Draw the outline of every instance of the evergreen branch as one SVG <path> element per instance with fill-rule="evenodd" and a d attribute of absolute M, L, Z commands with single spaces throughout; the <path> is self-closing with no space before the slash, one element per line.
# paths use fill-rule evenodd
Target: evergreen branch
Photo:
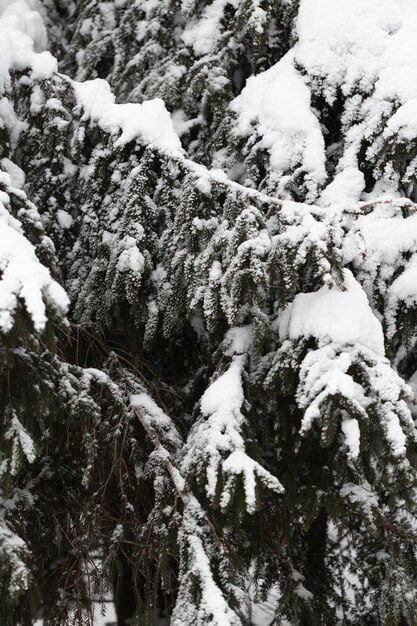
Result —
<path fill-rule="evenodd" d="M 168 450 L 163 446 L 155 430 L 146 418 L 143 411 L 133 407 L 133 412 L 139 420 L 150 439 L 155 449 L 163 460 L 165 464 L 167 471 L 180 498 L 185 506 L 188 506 L 192 503 L 194 507 L 197 502 L 196 498 L 186 485 L 186 482 L 179 471 L 175 466 L 172 460 L 172 457 Z M 213 522 L 209 519 L 208 515 L 204 511 L 204 518 L 210 528 L 217 543 L 220 545 L 221 542 L 216 530 Z"/>

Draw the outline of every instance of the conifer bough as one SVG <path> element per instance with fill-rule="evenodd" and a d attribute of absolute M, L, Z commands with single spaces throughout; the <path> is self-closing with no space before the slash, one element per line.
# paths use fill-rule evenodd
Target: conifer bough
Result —
<path fill-rule="evenodd" d="M 417 387 L 417 241 L 416 184 L 417 158 L 416 5 L 414 0 L 217 0 L 196 2 L 192 0 L 0 0 L 0 626 L 91 626 L 100 601 L 113 598 L 119 625 L 226 626 L 273 624 L 284 626 L 412 626 L 417 624 L 417 440 L 415 398 Z"/>

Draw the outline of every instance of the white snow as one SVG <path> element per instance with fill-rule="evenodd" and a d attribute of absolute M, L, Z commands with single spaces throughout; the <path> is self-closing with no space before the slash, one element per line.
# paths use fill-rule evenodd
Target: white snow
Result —
<path fill-rule="evenodd" d="M 244 400 L 243 388 L 241 382 L 242 363 L 242 358 L 235 358 L 228 370 L 213 382 L 205 391 L 201 399 L 201 410 L 203 415 L 208 416 L 230 407 L 240 409 Z"/>
<path fill-rule="evenodd" d="M 357 417 L 364 420 L 368 419 L 367 409 L 371 405 L 376 406 L 384 436 L 394 456 L 402 456 L 406 453 L 407 436 L 412 440 L 416 440 L 416 432 L 413 420 L 406 401 L 412 398 L 411 390 L 392 368 L 388 360 L 361 346 L 339 345 L 330 343 L 320 348 L 308 352 L 300 367 L 300 380 L 297 392 L 297 403 L 304 411 L 300 431 L 305 436 L 311 428 L 314 421 L 321 422 L 323 415 L 323 406 L 330 397 L 334 397 L 345 398 Z M 359 454 L 360 444 L 359 419 L 348 417 L 348 412 L 343 409 L 345 413 L 341 426 L 348 459 L 354 461 Z M 369 385 L 366 392 L 361 383 L 355 380 L 350 368 L 359 362 L 365 370 L 365 377 Z"/>
<path fill-rule="evenodd" d="M 302 0 L 297 22 L 297 31 L 300 41 L 296 48 L 296 60 L 306 69 L 310 76 L 324 78 L 329 85 L 328 98 L 332 97 L 334 88 L 339 85 L 346 95 L 358 90 L 368 91 L 375 87 L 375 99 L 398 99 L 403 103 L 410 98 L 417 96 L 416 70 L 417 56 L 415 37 L 417 30 L 417 5 L 413 0 L 343 0 Z"/>
<path fill-rule="evenodd" d="M 348 449 L 348 458 L 353 460 L 357 458 L 359 454 L 360 448 L 360 432 L 358 420 L 354 418 L 345 418 L 342 423 L 342 430 L 344 434 L 345 438 L 345 442 Z"/>
<path fill-rule="evenodd" d="M 242 384 L 242 373 L 246 356 L 236 355 L 232 359 L 228 369 L 215 380 L 205 391 L 200 402 L 203 419 L 198 422 L 191 432 L 187 444 L 187 450 L 182 465 L 184 475 L 193 470 L 199 470 L 207 461 L 206 472 L 206 491 L 209 498 L 215 497 L 219 471 L 223 473 L 225 483 L 219 503 L 224 509 L 230 501 L 233 484 L 238 476 L 242 477 L 247 510 L 250 514 L 256 510 L 256 486 L 257 480 L 270 490 L 281 493 L 283 488 L 278 479 L 265 470 L 261 465 L 246 454 L 244 439 L 241 432 L 245 419 L 241 411 L 244 400 L 244 394 Z"/>
<path fill-rule="evenodd" d="M 338 344 L 359 344 L 368 348 L 378 355 L 384 355 L 384 338 L 381 324 L 372 311 L 365 292 L 349 270 L 344 269 L 344 282 L 345 290 L 335 287 L 324 286 L 315 292 L 298 294 L 292 303 L 285 310 L 281 311 L 279 322 L 279 330 L 282 340 L 286 338 L 295 339 L 302 337 L 313 337 L 323 343 L 334 342 Z"/>
<path fill-rule="evenodd" d="M 363 387 L 355 381 L 348 372 L 353 360 L 351 354 L 347 351 L 342 351 L 339 355 L 331 344 L 317 350 L 310 351 L 302 363 L 300 370 L 300 383 L 297 392 L 297 401 L 300 407 L 305 410 L 300 430 L 301 434 L 306 434 L 311 427 L 314 420 L 320 419 L 322 415 L 322 405 L 329 396 L 339 396 L 347 398 L 358 414 L 366 418 L 366 410 L 371 400 L 366 397 Z M 357 455 L 359 442 L 354 440 L 355 434 L 353 425 L 349 423 L 342 427 L 345 437 L 345 442 L 348 448 L 348 457 L 354 459 Z"/>
<path fill-rule="evenodd" d="M 51 307 L 59 316 L 65 316 L 69 303 L 68 297 L 62 287 L 52 279 L 49 270 L 38 261 L 33 245 L 22 235 L 19 222 L 11 217 L 7 209 L 8 197 L 6 193 L 0 191 L 0 270 L 2 274 L 0 280 L 0 330 L 7 333 L 13 328 L 15 312 L 19 302 L 22 301 L 33 322 L 35 330 L 39 331 L 44 329 L 47 321 L 47 306 Z M 3 178 L 8 175 L 2 174 Z"/>
<path fill-rule="evenodd" d="M 257 146 L 270 152 L 270 164 L 280 178 L 290 170 L 301 165 L 307 170 L 314 184 L 323 184 L 326 178 L 325 163 L 325 147 L 319 121 L 310 106 L 310 91 L 305 80 L 295 68 L 293 52 L 291 50 L 280 62 L 261 74 L 249 78 L 243 91 L 231 104 L 231 110 L 238 114 L 236 132 L 239 136 L 248 136 L 255 132 L 261 138 Z"/>
<path fill-rule="evenodd" d="M 252 327 L 249 325 L 241 327 L 233 327 L 228 330 L 225 337 L 224 342 L 225 347 L 224 352 L 226 356 L 232 356 L 235 354 L 246 354 L 251 346 L 252 340 Z"/>
<path fill-rule="evenodd" d="M 201 587 L 201 610 L 202 616 L 207 616 L 210 620 L 211 626 L 241 626 L 241 621 L 227 603 L 221 590 L 215 581 L 212 573 L 210 563 L 202 542 L 201 538 L 196 535 L 190 535 L 188 538 L 188 545 L 191 553 L 192 565 L 192 572 L 197 576 L 200 581 Z M 205 620 L 200 623 L 204 623 Z"/>
<path fill-rule="evenodd" d="M 161 149 L 181 156 L 183 153 L 180 140 L 174 128 L 170 115 L 161 99 L 157 98 L 153 100 L 146 101 L 141 104 L 136 103 L 116 104 L 114 95 L 108 83 L 100 78 L 83 82 L 77 82 L 73 83 L 78 102 L 82 107 L 85 117 L 94 121 L 104 130 L 112 134 L 117 134 L 121 133 L 115 143 L 116 146 L 123 146 L 127 143 L 137 138 L 141 138 L 145 141 L 156 145 Z"/>
<path fill-rule="evenodd" d="M 148 394 L 143 392 L 139 394 L 135 394 L 131 396 L 130 400 L 132 407 L 137 409 L 144 413 L 145 418 L 148 424 L 159 434 L 163 433 L 165 439 L 171 443 L 176 447 L 180 446 L 182 442 L 177 430 L 173 425 L 172 419 L 163 412 L 163 411 Z"/>
<path fill-rule="evenodd" d="M 8 524 L 4 521 L 3 513 L 0 508 L 0 548 L 2 556 L 2 561 L 8 565 L 10 574 L 9 587 L 8 591 L 12 596 L 29 587 L 30 579 L 30 573 L 24 559 L 28 557 L 29 550 L 27 546 L 23 540 L 9 528 Z"/>
<path fill-rule="evenodd" d="M 38 1 L 28 0 L 0 0 L 0 96 L 9 83 L 9 71 L 16 70 L 32 69 L 32 77 L 37 78 L 47 78 L 57 71 L 57 62 L 51 54 L 45 50 L 47 43 L 46 30 L 39 12 L 40 5 Z"/>
<path fill-rule="evenodd" d="M 343 149 L 337 172 L 340 177 L 326 193 L 324 202 L 356 202 L 363 189 L 363 181 L 357 166 L 357 156 L 362 141 L 369 138 L 375 131 L 380 132 L 383 140 L 395 135 L 407 142 L 417 137 L 417 50 L 415 43 L 417 32 L 417 2 L 411 0 L 301 0 L 296 25 L 297 41 L 291 50 L 273 67 L 248 80 L 243 92 L 231 103 L 231 110 L 237 114 L 236 133 L 241 136 L 259 135 L 259 143 L 254 147 L 267 149 L 270 154 L 270 166 L 279 177 L 300 167 L 305 171 L 314 197 L 314 185 L 322 186 L 326 178 L 324 166 L 325 160 L 323 135 L 317 117 L 318 113 L 311 108 L 310 91 L 318 92 L 332 106 L 339 90 L 346 97 L 341 121 L 346 127 Z M 382 147 L 380 143 L 369 148 L 369 154 Z M 282 180 L 277 187 L 282 188 Z"/>
<path fill-rule="evenodd" d="M 356 167 L 347 167 L 336 175 L 332 182 L 324 189 L 318 201 L 319 205 L 325 207 L 329 207 L 333 205 L 337 205 L 349 208 L 357 202 L 361 195 L 365 187 L 365 179 L 363 173 Z"/>
<path fill-rule="evenodd" d="M 373 509 L 378 509 L 379 507 L 378 499 L 370 484 L 366 480 L 360 485 L 346 482 L 340 490 L 341 497 L 349 500 L 355 504 L 359 504 L 367 515 L 371 518 Z"/>
<path fill-rule="evenodd" d="M 196 18 L 190 20 L 182 35 L 183 42 L 192 48 L 197 56 L 201 56 L 209 53 L 213 51 L 222 33 L 221 28 L 221 22 L 226 4 L 230 4 L 236 7 L 238 3 L 236 0 L 215 0 L 207 6 L 206 6 L 200 18 Z"/>
<path fill-rule="evenodd" d="M 22 190 L 24 186 L 25 182 L 25 174 L 22 169 L 15 164 L 8 158 L 4 158 L 0 160 L 0 165 L 3 170 L 8 173 L 10 177 L 11 185 L 16 189 Z M 1 112 L 0 115 L 1 118 Z"/>
<path fill-rule="evenodd" d="M 29 463 L 33 463 L 36 457 L 36 452 L 34 442 L 18 418 L 16 414 L 14 414 L 9 427 L 5 434 L 5 439 L 10 440 L 12 443 L 11 474 L 16 475 L 19 451 L 21 450 Z"/>
<path fill-rule="evenodd" d="M 347 235 L 343 242 L 344 262 L 348 263 L 355 261 L 358 267 L 362 264 L 366 265 L 371 262 L 378 265 L 382 263 L 388 265 L 395 266 L 398 256 L 403 252 L 412 252 L 417 251 L 417 213 L 403 220 L 398 209 L 389 205 L 382 205 L 373 209 L 372 213 L 357 218 L 353 227 Z"/>
<path fill-rule="evenodd" d="M 383 204 L 376 206 L 371 213 L 358 217 L 344 238 L 342 250 L 345 263 L 353 263 L 356 275 L 371 296 L 376 287 L 385 301 L 385 317 L 387 324 L 389 338 L 396 332 L 398 309 L 405 306 L 413 307 L 417 301 L 417 264 L 416 260 L 417 246 L 417 214 L 413 214 L 406 218 L 401 216 L 401 201 L 397 200 L 398 206 Z"/>
<path fill-rule="evenodd" d="M 130 236 L 125 236 L 119 244 L 124 248 L 120 253 L 117 264 L 118 271 L 130 271 L 138 277 L 140 277 L 143 271 L 145 264 L 145 260 L 142 254 L 139 250 L 136 244 L 136 239 Z"/>
<path fill-rule="evenodd" d="M 58 209 L 57 212 L 57 220 L 59 224 L 62 229 L 67 229 L 71 227 L 73 223 L 73 219 L 71 215 L 66 211 L 62 209 Z"/>

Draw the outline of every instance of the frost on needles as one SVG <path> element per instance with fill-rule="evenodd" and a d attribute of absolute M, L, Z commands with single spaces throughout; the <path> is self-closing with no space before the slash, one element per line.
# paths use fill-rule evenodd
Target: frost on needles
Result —
<path fill-rule="evenodd" d="M 41 617 L 45 626 L 86 626 L 93 623 L 93 605 L 111 594 L 120 622 L 151 626 L 166 618 L 174 626 L 258 626 L 259 610 L 272 605 L 271 622 L 284 626 L 351 625 L 411 626 L 417 624 L 416 417 L 417 231 L 416 200 L 417 110 L 415 33 L 417 10 L 414 0 L 229 0 L 106 0 L 0 0 L 0 626 L 31 626 Z"/>

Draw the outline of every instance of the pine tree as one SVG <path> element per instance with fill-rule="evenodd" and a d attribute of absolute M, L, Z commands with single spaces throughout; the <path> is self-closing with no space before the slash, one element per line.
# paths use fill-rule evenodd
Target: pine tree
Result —
<path fill-rule="evenodd" d="M 120 623 L 154 624 L 166 616 L 172 625 L 234 626 L 252 623 L 254 604 L 275 596 L 274 623 L 285 625 L 379 624 L 383 626 L 417 625 L 416 570 L 416 430 L 414 420 L 416 320 L 415 260 L 417 232 L 414 198 L 415 142 L 412 26 L 417 14 L 412 0 L 402 3 L 400 19 L 385 0 L 377 7 L 367 0 L 343 3 L 326 0 L 176 2 L 49 0 L 34 4 L 9 0 L 0 5 L 0 35 L 10 48 L 0 69 L 0 203 L 1 215 L 0 338 L 2 388 L 0 434 L 0 624 L 30 626 L 40 614 L 46 626 L 92 624 L 92 602 L 112 592 Z"/>

